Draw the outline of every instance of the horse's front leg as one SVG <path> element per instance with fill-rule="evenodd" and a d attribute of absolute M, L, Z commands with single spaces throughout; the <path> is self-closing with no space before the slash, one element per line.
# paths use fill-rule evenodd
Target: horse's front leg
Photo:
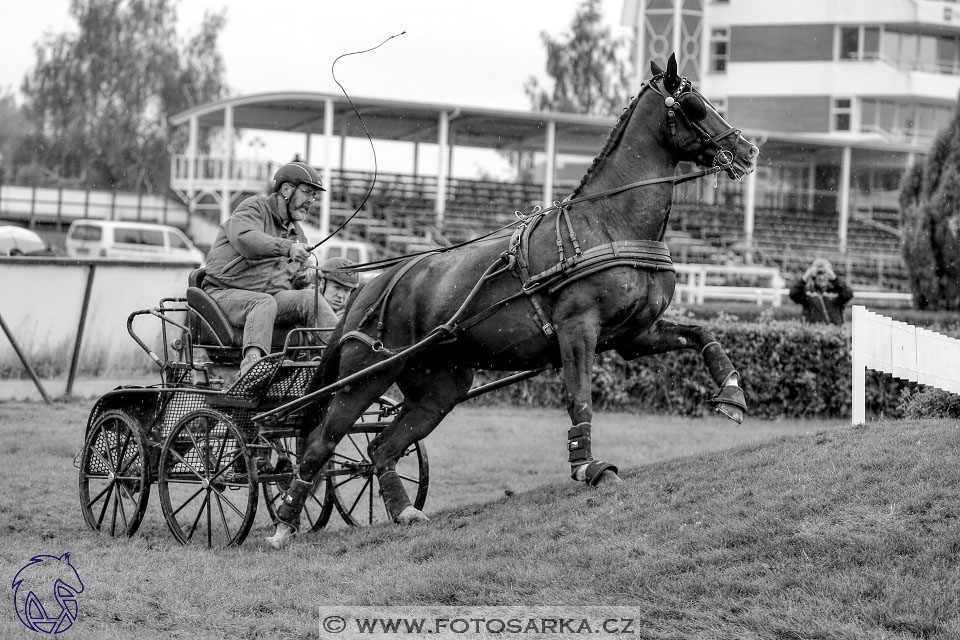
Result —
<path fill-rule="evenodd" d="M 699 350 L 711 376 L 720 388 L 710 401 L 718 411 L 739 424 L 742 423 L 746 409 L 745 398 L 742 390 L 739 386 L 739 375 L 713 333 L 701 326 L 680 324 L 660 319 L 649 330 L 635 337 L 625 344 L 616 345 L 616 350 L 625 359 L 630 360 L 642 356 L 684 349 Z"/>
<path fill-rule="evenodd" d="M 572 425 L 568 432 L 568 450 L 572 479 L 590 484 L 591 486 L 619 482 L 615 465 L 592 459 L 591 434 L 593 418 L 591 376 L 597 345 L 597 324 L 585 317 L 569 323 L 556 324 L 561 357 L 567 409 Z"/>

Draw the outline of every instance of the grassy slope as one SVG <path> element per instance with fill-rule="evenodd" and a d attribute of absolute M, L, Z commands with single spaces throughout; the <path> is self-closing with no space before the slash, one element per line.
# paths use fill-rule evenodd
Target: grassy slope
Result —
<path fill-rule="evenodd" d="M 877 423 L 866 428 L 834 428 L 639 466 L 624 473 L 625 482 L 611 489 L 589 490 L 565 480 L 529 490 L 492 502 L 448 508 L 423 527 L 333 531 L 302 538 L 284 555 L 265 552 L 256 544 L 265 531 L 257 529 L 241 550 L 208 551 L 175 547 L 159 519 L 159 505 L 152 503 L 142 532 L 130 540 L 97 539 L 86 530 L 76 511 L 75 475 L 69 466 L 77 437 L 51 437 L 85 413 L 69 406 L 53 414 L 64 422 L 36 430 L 10 428 L 10 418 L 30 420 L 33 409 L 1 409 L 5 470 L 0 471 L 0 555 L 4 575 L 12 576 L 27 554 L 71 552 L 88 588 L 81 600 L 81 620 L 68 633 L 75 638 L 170 637 L 316 637 L 318 604 L 533 604 L 567 605 L 617 604 L 634 606 L 641 638 L 959 638 L 960 626 L 960 427 L 947 421 Z M 0 608 L 0 637 L 32 637 L 7 608 Z"/>

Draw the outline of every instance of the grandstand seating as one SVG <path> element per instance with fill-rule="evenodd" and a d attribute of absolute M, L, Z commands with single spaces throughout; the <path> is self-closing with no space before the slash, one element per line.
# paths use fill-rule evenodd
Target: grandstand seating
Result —
<path fill-rule="evenodd" d="M 753 246 L 747 247 L 744 241 L 744 212 L 737 199 L 724 197 L 723 204 L 710 205 L 691 203 L 691 198 L 678 199 L 673 208 L 666 238 L 677 262 L 726 262 L 735 259 L 778 268 L 788 280 L 804 271 L 816 256 L 826 257 L 855 288 L 875 290 L 908 291 L 906 272 L 901 258 L 899 237 L 888 221 L 878 224 L 860 217 L 849 220 L 847 252 L 841 253 L 838 241 L 838 219 L 834 214 L 797 209 L 758 209 L 755 216 Z M 398 255 L 469 240 L 514 222 L 516 210 L 530 214 L 542 199 L 542 185 L 532 183 L 504 183 L 495 181 L 451 179 L 442 227 L 438 228 L 434 210 L 435 180 L 396 174 L 379 174 L 376 185 L 360 212 L 347 225 L 352 235 L 378 245 L 385 255 Z M 359 205 L 369 189 L 373 174 L 335 172 L 331 194 L 335 201 L 330 223 L 337 226 Z M 576 184 L 563 184 L 556 189 L 565 196 Z"/>

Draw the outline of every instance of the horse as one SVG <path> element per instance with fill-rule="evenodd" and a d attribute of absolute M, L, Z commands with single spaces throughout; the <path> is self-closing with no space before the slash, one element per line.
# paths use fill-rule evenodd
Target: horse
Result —
<path fill-rule="evenodd" d="M 572 478 L 592 486 L 618 482 L 617 467 L 592 457 L 591 371 L 596 353 L 613 350 L 626 359 L 684 349 L 698 350 L 719 389 L 710 402 L 731 419 L 741 423 L 746 406 L 737 371 L 713 334 L 701 326 L 678 323 L 661 318 L 673 296 L 677 279 L 664 239 L 681 161 L 705 167 L 697 176 L 723 171 L 733 180 L 755 171 L 759 150 L 728 123 L 686 78 L 678 75 L 675 56 L 671 54 L 665 71 L 652 62 L 651 76 L 621 115 L 570 199 L 521 220 L 518 229 L 449 250 L 412 257 L 385 272 L 355 292 L 321 363 L 324 380 L 337 388 L 318 411 L 319 426 L 310 433 L 297 470 L 277 512 L 276 532 L 266 542 L 280 549 L 293 537 L 304 500 L 338 443 L 361 414 L 395 382 L 404 396 L 401 410 L 391 425 L 373 439 L 368 448 L 388 515 L 397 524 L 429 520 L 410 501 L 395 470 L 396 461 L 411 444 L 426 437 L 469 392 L 476 370 L 515 371 L 561 366 L 569 419 L 568 450 Z"/>

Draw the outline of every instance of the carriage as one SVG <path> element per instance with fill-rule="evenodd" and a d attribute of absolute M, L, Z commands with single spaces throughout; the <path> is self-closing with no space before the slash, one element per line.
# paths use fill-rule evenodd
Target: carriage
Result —
<path fill-rule="evenodd" d="M 613 350 L 626 360 L 683 349 L 697 350 L 718 388 L 710 403 L 739 424 L 747 408 L 738 373 L 714 335 L 706 328 L 663 318 L 675 290 L 675 270 L 664 238 L 676 183 L 722 172 L 737 180 L 755 170 L 759 149 L 741 136 L 678 71 L 674 55 L 665 71 L 652 64 L 653 76 L 620 116 L 605 145 L 571 197 L 472 242 L 401 259 L 356 292 L 321 358 L 322 329 L 291 331 L 279 349 L 230 385 L 209 374 L 219 362 L 237 366 L 239 337 L 197 285 L 188 289 L 186 299 L 163 300 L 159 308 L 135 313 L 152 315 L 180 331 L 173 341 L 174 359 L 161 358 L 132 334 L 163 371 L 163 384 L 145 389 L 118 388 L 95 405 L 79 461 L 82 509 L 89 526 L 115 534 L 135 532 L 146 506 L 150 484 L 157 483 L 166 521 L 180 542 L 203 538 L 207 544 L 240 544 L 252 526 L 260 487 L 277 529 L 267 543 L 281 549 L 297 529 L 323 527 L 335 508 L 351 525 L 383 519 L 408 524 L 428 519 L 422 512 L 429 476 L 423 440 L 458 403 L 550 368 L 562 368 L 569 419 L 567 447 L 572 479 L 594 486 L 619 481 L 615 465 L 592 458 L 591 370 L 595 353 Z M 515 372 L 472 389 L 476 370 Z M 205 348 L 214 364 L 196 363 L 197 346 Z M 681 161 L 701 166 L 699 171 L 676 175 Z M 404 399 L 398 403 L 384 395 L 397 388 Z M 374 507 L 374 492 L 381 494 L 385 513 Z"/>
<path fill-rule="evenodd" d="M 322 352 L 331 329 L 286 328 L 275 332 L 275 350 L 238 378 L 235 373 L 240 363 L 239 336 L 201 286 L 203 269 L 192 272 L 185 298 L 163 298 L 155 308 L 131 312 L 126 325 L 130 335 L 161 369 L 161 383 L 148 387 L 119 387 L 98 399 L 89 415 L 84 443 L 74 462 L 79 471 L 80 507 L 87 525 L 110 536 L 133 536 L 142 522 L 155 484 L 165 521 L 178 542 L 222 546 L 241 545 L 255 522 L 260 494 L 271 519 L 275 514 L 276 502 L 288 483 L 310 427 L 316 424 L 312 406 L 299 409 L 265 423 L 258 416 L 310 391 L 317 383 Z M 377 399 L 359 418 L 335 458 L 318 478 L 303 514 L 302 528 L 314 531 L 324 527 L 335 510 L 348 525 L 359 526 L 384 520 L 381 507 L 375 503 L 376 483 L 366 449 L 369 441 L 392 421 L 402 405 L 386 395 Z M 415 494 L 418 506 L 425 503 L 429 481 L 428 460 L 424 446 L 417 442 L 404 453 L 400 474 Z M 138 334 L 134 322 L 143 315 L 161 321 L 162 356 L 155 353 Z"/>

